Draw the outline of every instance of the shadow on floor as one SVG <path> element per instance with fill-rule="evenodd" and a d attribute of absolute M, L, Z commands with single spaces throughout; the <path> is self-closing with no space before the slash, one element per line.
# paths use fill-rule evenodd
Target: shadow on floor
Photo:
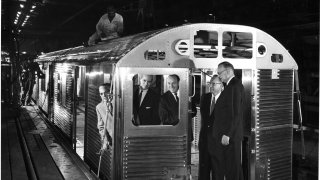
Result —
<path fill-rule="evenodd" d="M 305 130 L 304 133 L 305 156 L 304 160 L 302 155 L 303 149 L 300 131 L 294 131 L 293 136 L 293 160 L 292 158 L 293 165 L 292 174 L 293 180 L 317 180 L 318 178 L 318 167 L 319 147 L 318 149 L 319 141 L 319 136 L 318 131 L 312 130 Z"/>

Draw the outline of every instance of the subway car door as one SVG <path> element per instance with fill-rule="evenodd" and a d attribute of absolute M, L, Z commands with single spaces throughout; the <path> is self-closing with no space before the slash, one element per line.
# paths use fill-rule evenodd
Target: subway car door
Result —
<path fill-rule="evenodd" d="M 84 147 L 85 119 L 85 82 L 86 78 L 85 77 L 86 67 L 84 66 L 74 66 L 73 71 L 74 71 L 73 90 L 73 117 L 72 134 L 72 138 L 73 148 L 79 156 L 82 160 L 83 159 L 84 153 Z"/>
<path fill-rule="evenodd" d="M 188 141 L 190 135 L 188 125 L 189 117 L 189 108 L 190 74 L 189 69 L 183 68 L 120 68 L 120 74 L 122 80 L 121 85 L 123 101 L 123 114 L 122 155 L 121 179 L 169 179 L 174 176 L 185 176 L 187 173 L 187 168 L 190 163 L 190 144 Z M 140 101 L 137 105 L 136 100 L 140 90 L 139 85 L 143 76 L 141 75 L 152 75 L 152 80 L 149 89 L 143 99 L 139 98 Z M 178 77 L 179 88 L 176 99 L 171 95 L 169 85 L 169 75 L 176 75 L 174 79 Z M 177 107 L 177 122 L 170 124 L 164 117 L 163 109 L 167 109 L 169 114 L 173 112 L 172 110 Z M 158 100 L 157 107 L 155 107 L 147 101 Z M 153 96 L 148 95 L 149 91 L 153 91 Z M 177 101 L 177 106 L 171 106 Z M 143 116 L 149 113 L 150 117 Z M 137 115 L 139 118 L 139 123 L 137 123 Z M 155 117 L 153 113 L 157 113 Z M 161 101 L 166 103 L 159 103 Z"/>

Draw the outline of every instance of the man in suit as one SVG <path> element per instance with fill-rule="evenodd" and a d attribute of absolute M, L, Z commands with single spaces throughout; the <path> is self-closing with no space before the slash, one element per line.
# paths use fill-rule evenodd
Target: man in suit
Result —
<path fill-rule="evenodd" d="M 134 91 L 133 102 L 133 124 L 138 125 L 159 125 L 160 123 L 158 112 L 158 109 L 159 95 L 150 88 L 150 84 L 151 85 L 153 80 L 153 76 L 151 75 L 141 75 L 139 88 L 138 88 Z"/>
<path fill-rule="evenodd" d="M 102 145 L 102 150 L 109 148 L 107 147 L 112 145 L 113 129 L 113 110 L 112 101 L 113 97 L 111 93 L 110 92 L 110 85 L 106 84 L 103 84 L 99 86 L 99 93 L 102 101 L 96 106 L 97 118 L 97 128 L 98 128 L 101 139 Z"/>
<path fill-rule="evenodd" d="M 167 79 L 168 91 L 161 96 L 159 106 L 159 115 L 161 123 L 161 124 L 166 125 L 176 125 L 179 121 L 178 117 L 179 109 L 179 96 L 178 98 L 179 83 L 180 79 L 178 75 L 169 75 Z"/>
<path fill-rule="evenodd" d="M 223 180 L 225 175 L 226 180 L 242 180 L 241 155 L 241 144 L 243 137 L 243 110 L 245 98 L 244 92 L 244 88 L 242 84 L 241 80 L 235 77 L 234 73 L 234 69 L 233 65 L 228 62 L 223 62 L 218 65 L 218 75 L 226 85 L 223 91 L 218 99 L 217 99 L 213 113 L 212 141 L 208 141 L 208 147 L 214 147 L 213 151 L 209 151 L 213 167 L 213 169 L 215 180 Z"/>
<path fill-rule="evenodd" d="M 215 75 L 211 78 L 210 83 L 210 92 L 203 95 L 202 94 L 200 107 L 201 119 L 201 126 L 199 140 L 199 179 L 204 180 L 210 180 L 210 171 L 212 174 L 212 180 L 215 172 L 212 172 L 212 166 L 211 157 L 209 152 L 213 153 L 215 147 L 213 147 L 211 142 L 208 141 L 213 141 L 212 132 L 213 125 L 214 121 L 214 115 L 213 110 L 214 112 L 215 103 L 218 99 L 223 89 L 224 88 L 221 80 L 218 75 Z"/>

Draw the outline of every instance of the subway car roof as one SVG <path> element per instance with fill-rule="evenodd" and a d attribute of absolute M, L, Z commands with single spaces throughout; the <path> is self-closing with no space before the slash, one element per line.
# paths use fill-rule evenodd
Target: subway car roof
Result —
<path fill-rule="evenodd" d="M 220 24 L 203 23 L 199 24 L 189 24 L 152 31 L 119 38 L 107 40 L 96 45 L 87 47 L 81 46 L 76 47 L 43 54 L 36 59 L 37 62 L 75 63 L 84 64 L 107 63 L 115 63 L 120 67 L 146 67 L 169 68 L 205 68 L 216 67 L 220 62 L 227 61 L 231 62 L 235 68 L 240 69 L 298 69 L 296 62 L 289 53 L 276 39 L 259 29 L 247 26 L 238 25 Z M 195 36 L 199 31 L 206 32 L 210 32 L 210 36 L 216 33 L 217 44 L 211 47 L 205 46 L 199 46 L 195 45 Z M 227 33 L 236 33 L 236 39 L 242 39 L 241 46 L 226 47 L 224 39 Z M 204 54 L 208 52 L 211 53 L 216 51 L 216 57 L 195 57 L 196 48 L 203 48 Z M 249 56 L 238 56 L 234 55 L 229 57 L 223 56 L 228 47 L 231 52 L 237 51 L 243 54 L 249 54 Z"/>

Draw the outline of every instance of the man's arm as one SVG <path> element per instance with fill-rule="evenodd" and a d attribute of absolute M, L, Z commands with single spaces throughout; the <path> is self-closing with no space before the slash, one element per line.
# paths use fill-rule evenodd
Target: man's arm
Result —
<path fill-rule="evenodd" d="M 227 128 L 227 133 L 222 136 L 222 140 L 221 141 L 223 145 L 228 145 L 231 137 L 237 129 L 238 128 L 242 128 L 241 124 L 242 112 L 242 108 L 243 90 L 243 86 L 238 84 L 237 84 L 232 87 L 230 97 L 230 102 L 227 102 L 231 104 L 230 109 L 232 110 L 229 112 L 231 117 L 230 117 Z"/>
<path fill-rule="evenodd" d="M 242 117 L 242 94 L 243 90 L 240 85 L 236 85 L 232 90 L 232 118 L 230 124 L 229 130 L 227 134 L 230 137 L 237 128 L 243 128 L 238 126 Z"/>
<path fill-rule="evenodd" d="M 104 123 L 102 119 L 102 117 L 98 109 L 99 108 L 96 108 L 97 116 L 97 128 L 98 128 L 101 139 L 103 138 L 104 130 Z"/>
<path fill-rule="evenodd" d="M 178 122 L 178 117 L 175 117 L 173 110 L 174 107 L 170 107 L 168 103 L 165 98 L 166 97 L 161 97 L 159 105 L 159 115 L 161 123 L 161 124 L 166 125 L 176 125 Z"/>
<path fill-rule="evenodd" d="M 123 31 L 123 18 L 120 14 L 119 16 L 119 20 L 118 23 L 117 32 L 119 36 L 122 35 Z"/>
<path fill-rule="evenodd" d="M 99 38 L 100 38 L 102 33 L 103 33 L 102 28 L 103 30 L 103 16 L 102 16 L 96 25 L 96 32 Z"/>
<path fill-rule="evenodd" d="M 159 109 L 159 114 L 160 122 L 161 124 L 165 124 L 168 118 L 168 112 L 166 108 L 165 102 L 164 102 L 163 98 L 160 98 Z"/>

